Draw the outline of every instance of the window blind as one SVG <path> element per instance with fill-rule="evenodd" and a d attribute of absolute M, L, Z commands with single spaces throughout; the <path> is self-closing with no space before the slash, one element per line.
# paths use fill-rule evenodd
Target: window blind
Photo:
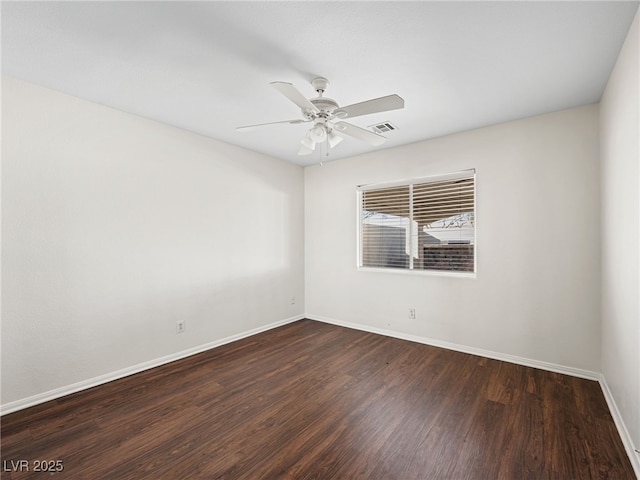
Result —
<path fill-rule="evenodd" d="M 359 227 L 360 267 L 457 272 L 475 272 L 475 171 L 470 171 L 392 184 L 364 186 L 359 188 L 360 216 Z"/>

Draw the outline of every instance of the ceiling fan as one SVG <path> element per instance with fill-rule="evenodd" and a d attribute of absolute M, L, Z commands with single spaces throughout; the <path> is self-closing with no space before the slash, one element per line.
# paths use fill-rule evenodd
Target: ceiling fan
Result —
<path fill-rule="evenodd" d="M 387 139 L 373 132 L 343 121 L 343 119 L 404 108 L 404 100 L 396 94 L 385 96 L 342 107 L 334 100 L 323 96 L 329 82 L 326 78 L 319 77 L 310 82 L 318 94 L 316 98 L 307 99 L 293 84 L 285 82 L 271 82 L 271 86 L 301 108 L 303 118 L 283 121 L 238 127 L 236 131 L 245 131 L 258 127 L 281 124 L 294 124 L 309 123 L 313 124 L 302 140 L 298 155 L 308 155 L 312 153 L 318 144 L 326 144 L 327 150 L 336 146 L 343 140 L 342 135 L 350 136 L 374 146 L 382 145 Z"/>

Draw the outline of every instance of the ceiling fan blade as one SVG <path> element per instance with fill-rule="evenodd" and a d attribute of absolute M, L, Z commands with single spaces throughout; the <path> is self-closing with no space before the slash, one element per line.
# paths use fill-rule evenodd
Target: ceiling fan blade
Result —
<path fill-rule="evenodd" d="M 308 110 L 315 112 L 319 112 L 318 108 L 309 101 L 293 84 L 285 82 L 271 82 L 270 85 L 280 92 L 283 95 L 300 107 L 303 111 Z"/>
<path fill-rule="evenodd" d="M 386 140 L 386 138 L 382 136 L 351 124 L 342 121 L 335 123 L 335 129 L 339 132 L 348 135 L 365 142 L 371 145 L 376 146 L 383 144 Z"/>
<path fill-rule="evenodd" d="M 330 148 L 333 148 L 339 144 L 343 139 L 343 137 L 339 135 L 334 131 L 332 131 L 328 134 L 327 141 Z"/>
<path fill-rule="evenodd" d="M 334 112 L 340 118 L 352 118 L 358 116 L 404 108 L 404 100 L 399 96 L 394 94 L 350 105 L 340 108 Z M 340 112 L 346 112 L 346 116 L 340 116 Z"/>
<path fill-rule="evenodd" d="M 274 125 L 283 124 L 296 124 L 308 122 L 310 120 L 297 119 L 292 120 L 282 121 L 252 125 L 237 127 L 235 131 L 247 131 L 259 127 Z"/>

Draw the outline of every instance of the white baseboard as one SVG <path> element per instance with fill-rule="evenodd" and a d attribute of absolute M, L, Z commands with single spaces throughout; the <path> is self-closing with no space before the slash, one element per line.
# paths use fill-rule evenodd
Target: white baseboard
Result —
<path fill-rule="evenodd" d="M 369 332 L 400 339 L 447 349 L 494 359 L 554 372 L 591 380 L 599 380 L 601 375 L 596 372 L 517 356 L 439 340 L 395 331 L 377 328 L 355 323 L 342 321 L 318 315 L 308 314 L 306 318 L 345 327 Z"/>
<path fill-rule="evenodd" d="M 621 438 L 627 454 L 634 469 L 637 478 L 640 479 L 640 453 L 636 451 L 631 436 L 628 431 L 620 413 L 612 393 L 605 378 L 601 373 L 598 379 L 606 401 L 613 419 Z"/>
<path fill-rule="evenodd" d="M 221 339 L 210 342 L 146 362 L 79 382 L 8 403 L 0 406 L 0 415 L 8 414 L 74 393 L 156 367 L 184 358 L 254 335 L 277 327 L 303 319 L 305 315 L 298 315 Z"/>
<path fill-rule="evenodd" d="M 306 318 L 336 325 L 391 337 L 476 355 L 517 364 L 591 380 L 598 381 L 600 385 L 626 451 L 636 475 L 640 480 L 640 454 L 635 451 L 633 442 L 621 416 L 604 376 L 600 373 L 526 358 L 477 348 L 419 336 L 342 321 L 318 315 L 307 314 Z"/>

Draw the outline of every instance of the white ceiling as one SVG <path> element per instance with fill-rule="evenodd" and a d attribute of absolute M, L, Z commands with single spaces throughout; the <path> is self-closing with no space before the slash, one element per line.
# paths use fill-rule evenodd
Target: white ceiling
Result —
<path fill-rule="evenodd" d="M 388 119 L 398 127 L 382 147 L 373 147 L 349 137 L 334 149 L 326 161 L 552 111 L 598 102 L 639 3 L 637 1 L 474 2 L 302 1 L 268 2 L 2 2 L 2 73 L 302 165 L 320 162 L 319 151 L 308 157 L 297 157 L 298 146 L 309 124 L 273 126 L 241 133 L 235 131 L 236 126 L 300 118 L 300 109 L 268 85 L 273 81 L 291 82 L 309 98 L 316 96 L 309 82 L 316 76 L 325 76 L 332 82 L 325 94 L 342 106 L 394 93 L 406 99 L 405 109 L 355 118 L 348 121 L 363 128 Z"/>

